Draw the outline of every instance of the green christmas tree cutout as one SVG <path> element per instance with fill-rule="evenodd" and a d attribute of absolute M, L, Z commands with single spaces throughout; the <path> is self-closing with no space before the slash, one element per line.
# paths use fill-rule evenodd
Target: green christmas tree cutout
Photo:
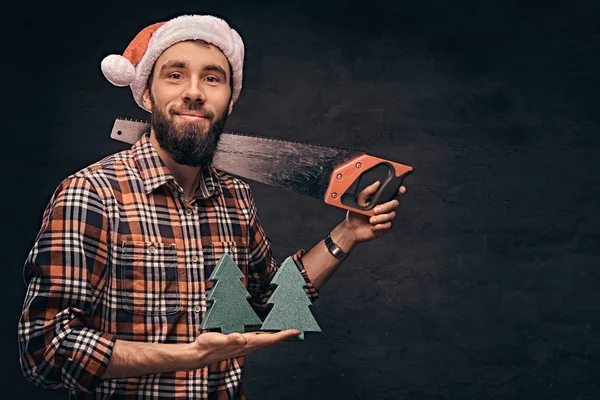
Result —
<path fill-rule="evenodd" d="M 248 300 L 251 296 L 247 291 L 241 280 L 244 276 L 229 254 L 225 253 L 221 258 L 209 278 L 211 281 L 215 282 L 209 294 L 207 301 L 212 303 L 201 325 L 201 329 L 220 329 L 222 334 L 227 334 L 235 332 L 241 333 L 245 333 L 245 326 L 261 326 L 261 321 L 252 308 Z"/>
<path fill-rule="evenodd" d="M 288 257 L 282 264 L 270 283 L 277 286 L 267 303 L 273 305 L 259 330 L 266 331 L 276 331 L 288 329 L 297 329 L 301 331 L 300 335 L 293 339 L 300 340 L 304 340 L 304 332 L 322 332 L 309 307 L 312 303 L 304 289 L 306 282 L 292 258 Z"/>

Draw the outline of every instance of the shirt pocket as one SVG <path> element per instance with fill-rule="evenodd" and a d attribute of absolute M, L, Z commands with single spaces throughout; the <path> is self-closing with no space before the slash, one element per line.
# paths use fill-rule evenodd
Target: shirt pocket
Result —
<path fill-rule="evenodd" d="M 246 243 L 242 241 L 217 241 L 211 243 L 209 254 L 205 267 L 205 275 L 208 280 L 222 257 L 227 253 L 232 259 L 245 277 L 240 280 L 246 287 L 246 277 L 248 266 L 248 256 Z M 209 289 L 213 284 L 210 280 L 207 283 L 207 289 Z"/>
<path fill-rule="evenodd" d="M 180 309 L 179 275 L 177 265 L 177 251 L 174 243 L 152 242 L 134 242 L 124 241 L 121 245 L 117 262 L 117 274 L 120 306 L 125 310 L 134 314 L 153 315 L 167 315 L 177 313 Z"/>

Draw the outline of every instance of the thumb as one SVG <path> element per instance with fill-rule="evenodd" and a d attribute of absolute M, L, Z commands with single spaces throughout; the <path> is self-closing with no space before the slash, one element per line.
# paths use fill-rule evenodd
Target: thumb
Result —
<path fill-rule="evenodd" d="M 356 200 L 359 206 L 364 207 L 369 205 L 369 200 L 372 196 L 372 195 L 376 193 L 381 183 L 380 181 L 376 181 L 376 182 L 368 186 L 360 192 L 357 196 Z"/>
<path fill-rule="evenodd" d="M 226 344 L 233 345 L 242 346 L 247 344 L 247 340 L 245 336 L 240 333 L 232 333 L 228 335 L 227 334 L 228 343 Z"/>

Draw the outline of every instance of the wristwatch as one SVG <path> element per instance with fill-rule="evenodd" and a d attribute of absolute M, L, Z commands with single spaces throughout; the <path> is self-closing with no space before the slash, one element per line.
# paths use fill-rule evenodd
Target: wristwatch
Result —
<path fill-rule="evenodd" d="M 325 244 L 330 253 L 340 261 L 343 261 L 347 256 L 348 258 L 349 253 L 345 253 L 337 244 L 335 244 L 331 238 L 330 234 L 328 234 L 324 241 Z"/>

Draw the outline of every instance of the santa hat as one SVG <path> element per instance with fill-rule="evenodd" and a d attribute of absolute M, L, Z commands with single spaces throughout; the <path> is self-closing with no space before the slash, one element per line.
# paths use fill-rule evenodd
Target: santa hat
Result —
<path fill-rule="evenodd" d="M 112 54 L 105 57 L 101 63 L 101 69 L 105 77 L 113 84 L 117 86 L 130 86 L 136 103 L 143 108 L 142 95 L 146 87 L 148 78 L 156 61 L 164 50 L 176 43 L 188 40 L 201 39 L 218 47 L 229 61 L 232 71 L 233 86 L 232 101 L 235 102 L 239 96 L 242 86 L 242 75 L 244 56 L 244 45 L 240 35 L 223 20 L 214 16 L 204 15 L 183 15 L 164 22 L 155 23 L 145 28 L 135 36 L 122 55 Z"/>

